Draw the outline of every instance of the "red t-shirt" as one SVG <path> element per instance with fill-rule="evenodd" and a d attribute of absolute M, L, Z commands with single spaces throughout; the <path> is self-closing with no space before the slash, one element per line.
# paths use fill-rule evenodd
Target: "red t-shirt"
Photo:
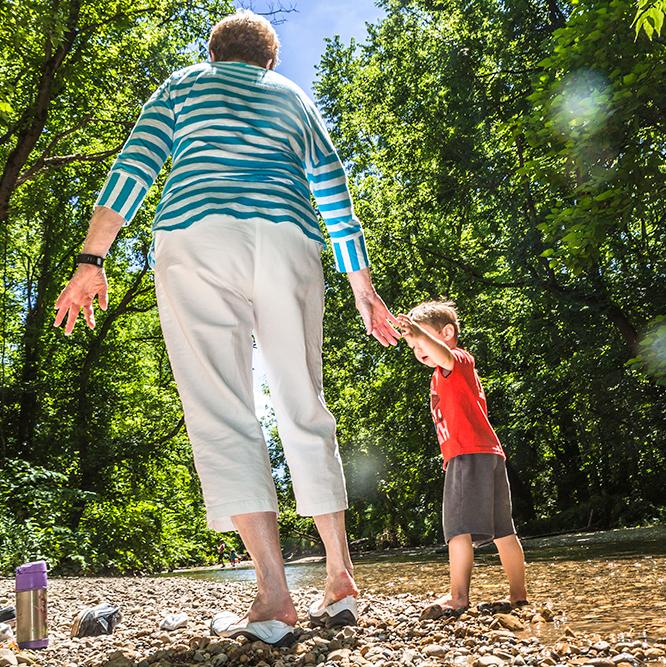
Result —
<path fill-rule="evenodd" d="M 475 360 L 471 354 L 459 348 L 455 348 L 451 351 L 454 357 L 454 367 L 449 375 L 445 375 L 446 371 L 438 366 L 433 375 L 431 383 L 431 410 L 445 467 L 450 459 L 457 455 L 471 453 L 491 453 L 506 457 L 498 438 L 488 420 L 485 394 L 475 369 Z"/>

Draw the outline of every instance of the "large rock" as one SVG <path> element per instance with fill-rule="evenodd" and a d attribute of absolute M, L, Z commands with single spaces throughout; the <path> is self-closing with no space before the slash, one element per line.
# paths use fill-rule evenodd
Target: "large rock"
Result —
<path fill-rule="evenodd" d="M 517 638 L 513 632 L 506 630 L 493 630 L 487 633 L 489 638 L 492 642 L 499 641 L 514 640 Z"/>
<path fill-rule="evenodd" d="M 334 662 L 349 662 L 350 657 L 352 652 L 350 649 L 342 648 L 337 650 L 333 651 L 327 655 L 327 660 Z"/>
<path fill-rule="evenodd" d="M 553 647 L 552 652 L 559 658 L 563 658 L 566 654 L 570 652 L 570 647 L 569 643 L 565 642 L 557 642 Z"/>
<path fill-rule="evenodd" d="M 425 646 L 423 650 L 426 656 L 431 657 L 444 658 L 450 650 L 446 647 L 435 644 L 431 644 Z"/>
<path fill-rule="evenodd" d="M 349 639 L 355 636 L 355 630 L 350 626 L 344 626 L 334 637 L 339 641 L 344 641 L 345 639 Z"/>
<path fill-rule="evenodd" d="M 122 653 L 118 651 L 111 655 L 109 660 L 105 664 L 104 662 L 104 667 L 136 667 L 137 663 L 133 660 L 129 658 Z"/>
<path fill-rule="evenodd" d="M 404 651 L 404 652 L 400 661 L 402 663 L 408 665 L 412 663 L 418 654 L 414 649 L 408 649 Z"/>
<path fill-rule="evenodd" d="M 613 662 L 611 658 L 605 657 L 595 657 L 586 661 L 584 665 L 589 665 L 593 667 L 614 667 L 615 663 Z"/>
<path fill-rule="evenodd" d="M 0 649 L 0 667 L 12 667 L 18 664 L 18 660 L 16 654 L 12 651 L 8 649 Z"/>
<path fill-rule="evenodd" d="M 654 647 L 648 649 L 645 653 L 646 658 L 649 660 L 656 660 L 665 656 L 666 652 L 659 648 Z"/>
<path fill-rule="evenodd" d="M 423 609 L 420 615 L 419 620 L 437 620 L 443 615 L 443 611 L 442 607 L 438 604 L 433 604 L 428 606 Z"/>
<path fill-rule="evenodd" d="M 524 630 L 525 626 L 521 620 L 515 616 L 511 614 L 504 614 L 498 613 L 496 617 L 501 625 L 508 630 L 513 631 Z"/>
<path fill-rule="evenodd" d="M 474 667 L 499 667 L 505 664 L 503 660 L 493 655 L 485 655 L 478 658 L 474 661 Z"/>

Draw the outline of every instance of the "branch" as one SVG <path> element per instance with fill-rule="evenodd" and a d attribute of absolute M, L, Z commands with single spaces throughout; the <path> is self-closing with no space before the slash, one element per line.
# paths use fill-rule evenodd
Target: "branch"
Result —
<path fill-rule="evenodd" d="M 82 365 L 78 378 L 79 392 L 80 414 L 85 414 L 81 404 L 86 391 L 90 375 L 93 365 L 99 354 L 103 343 L 106 337 L 117 320 L 126 313 L 132 301 L 137 297 L 151 290 L 153 288 L 141 287 L 144 277 L 149 270 L 147 262 L 135 276 L 132 284 L 123 297 L 118 307 L 108 312 L 97 335 L 93 338 Z"/>
<path fill-rule="evenodd" d="M 25 175 L 33 173 L 33 171 L 39 170 L 50 152 L 61 139 L 73 133 L 85 125 L 89 120 L 91 116 L 86 116 L 80 123 L 56 136 L 48 145 L 42 154 L 28 170 L 19 176 L 19 180 L 23 178 L 25 179 L 18 184 L 20 184 L 26 180 Z"/>
<path fill-rule="evenodd" d="M 148 312 L 152 310 L 156 307 L 156 303 L 152 303 L 151 305 L 143 307 L 129 306 L 124 310 L 122 314 L 137 313 L 143 313 Z M 152 286 L 149 291 L 153 290 Z"/>
<path fill-rule="evenodd" d="M 299 537 L 307 539 L 312 542 L 316 543 L 323 544 L 322 539 L 318 536 L 313 536 L 302 532 L 292 527 L 288 529 L 288 532 L 298 535 Z"/>
<path fill-rule="evenodd" d="M 496 282 L 486 277 L 475 269 L 457 260 L 434 251 L 427 247 L 421 248 L 414 243 L 410 244 L 427 253 L 460 268 L 475 278 L 481 283 L 488 286 L 502 288 L 521 288 L 530 286 L 532 283 L 524 282 Z"/>
<path fill-rule="evenodd" d="M 183 427 L 185 423 L 184 417 L 181 417 L 175 426 L 164 436 L 154 443 L 154 448 L 159 448 L 170 440 L 174 438 L 180 432 Z"/>
<path fill-rule="evenodd" d="M 0 221 L 4 220 L 9 207 L 9 202 L 22 168 L 26 163 L 42 134 L 49 114 L 49 106 L 53 98 L 53 91 L 56 84 L 57 73 L 73 46 L 77 35 L 76 27 L 78 23 L 81 0 L 73 0 L 65 25 L 66 29 L 56 51 L 51 56 L 49 39 L 52 35 L 47 35 L 46 55 L 34 101 L 27 106 L 18 122 L 19 127 L 23 126 L 17 137 L 16 145 L 5 161 L 3 173 L 0 178 Z"/>
<path fill-rule="evenodd" d="M 277 14 L 293 13 L 294 12 L 298 13 L 298 9 L 290 3 L 289 8 L 284 7 L 281 1 L 278 1 L 276 10 L 274 7 L 274 3 L 270 3 L 266 12 L 256 12 L 254 9 L 254 4 L 252 0 L 245 2 L 241 0 L 238 6 L 242 9 L 248 9 L 262 16 L 270 16 L 272 25 L 281 25 L 288 20 L 285 18 L 276 18 Z"/>
<path fill-rule="evenodd" d="M 65 156 L 57 156 L 50 158 L 45 158 L 43 154 L 34 164 L 17 179 L 16 183 L 16 187 L 18 187 L 34 177 L 39 173 L 52 170 L 69 163 L 76 162 L 101 162 L 116 154 L 121 149 L 125 142 L 124 140 L 121 144 L 107 151 L 99 153 L 87 155 L 83 154 L 76 154 Z"/>
<path fill-rule="evenodd" d="M 486 278 L 478 271 L 458 261 L 427 248 L 421 248 L 421 250 L 442 260 L 457 266 L 472 276 L 479 282 L 485 285 L 501 288 L 520 288 L 533 287 L 550 292 L 562 298 L 567 298 L 602 311 L 609 319 L 623 339 L 634 350 L 639 339 L 636 330 L 621 308 L 608 294 L 604 294 L 600 297 L 595 294 L 590 295 L 582 294 L 578 291 L 566 288 L 558 284 L 554 278 L 543 280 L 532 265 L 527 264 L 527 268 L 534 280 L 529 282 L 499 283 Z"/>

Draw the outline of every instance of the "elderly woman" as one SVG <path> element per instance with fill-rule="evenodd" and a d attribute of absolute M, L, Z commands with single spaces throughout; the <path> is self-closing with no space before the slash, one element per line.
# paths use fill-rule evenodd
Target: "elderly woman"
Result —
<path fill-rule="evenodd" d="M 75 274 L 57 301 L 56 327 L 67 317 L 65 333 L 70 335 L 81 308 L 89 328 L 94 328 L 93 299 L 105 310 L 108 290 L 102 263 L 120 228 L 131 220 L 168 156 L 173 164 L 155 215 L 151 255 L 161 324 L 181 400 L 206 503 L 208 526 L 219 532 L 238 530 L 255 564 L 258 592 L 243 619 L 224 612 L 212 619 L 211 632 L 224 636 L 244 635 L 277 645 L 289 642 L 297 614 L 287 586 L 280 548 L 277 520 L 278 504 L 262 430 L 254 412 L 251 366 L 253 332 L 261 352 L 299 512 L 313 517 L 326 548 L 327 580 L 323 599 L 313 602 L 309 620 L 329 627 L 357 621 L 356 588 L 345 532 L 346 488 L 335 435 L 335 422 L 323 399 L 321 357 L 324 284 L 320 255 L 324 239 L 309 196 L 312 191 L 331 238 L 337 270 L 347 274 L 367 330 L 384 345 L 395 344 L 398 335 L 389 322 L 396 322 L 372 286 L 362 227 L 355 217 L 343 168 L 315 106 L 295 84 L 273 72 L 278 56 L 278 37 L 269 22 L 249 11 L 240 11 L 219 22 L 212 31 L 209 46 L 211 61 L 175 72 L 149 99 L 127 143 L 118 157 L 99 196 Z"/>

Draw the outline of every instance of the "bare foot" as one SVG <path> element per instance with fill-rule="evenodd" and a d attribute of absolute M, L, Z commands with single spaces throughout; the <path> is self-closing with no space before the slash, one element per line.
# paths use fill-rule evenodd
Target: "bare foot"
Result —
<path fill-rule="evenodd" d="M 450 594 L 447 595 L 442 597 L 429 604 L 426 608 L 438 605 L 443 609 L 461 609 L 469 607 L 469 598 L 455 598 Z"/>
<path fill-rule="evenodd" d="M 345 570 L 336 576 L 328 575 L 323 600 L 320 609 L 351 595 L 357 599 L 359 592 L 352 575 L 349 571 Z"/>
<path fill-rule="evenodd" d="M 262 598 L 259 594 L 253 601 L 248 611 L 242 619 L 252 622 L 271 620 L 278 620 L 292 626 L 296 624 L 298 620 L 298 615 L 294 606 L 291 596 L 288 594 L 280 599 L 273 599 L 269 600 Z"/>

